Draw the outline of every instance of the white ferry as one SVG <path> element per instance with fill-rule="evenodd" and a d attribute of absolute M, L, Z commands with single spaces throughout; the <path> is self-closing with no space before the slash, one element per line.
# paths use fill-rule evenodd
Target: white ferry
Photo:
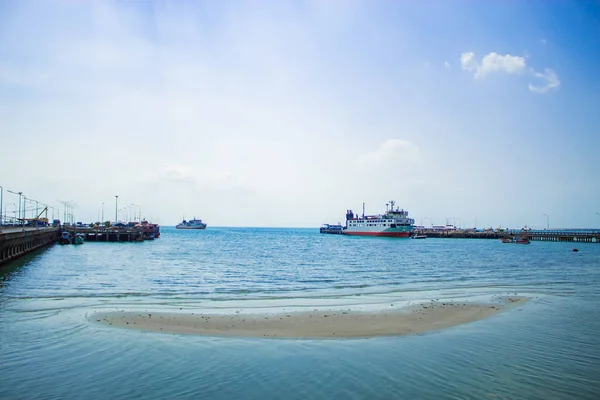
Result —
<path fill-rule="evenodd" d="M 394 209 L 395 201 L 390 201 L 386 206 L 386 210 L 385 214 L 372 215 L 368 216 L 364 214 L 364 202 L 363 205 L 363 214 L 361 218 L 351 210 L 347 210 L 346 217 L 346 226 L 344 230 L 344 234 L 349 235 L 374 236 L 393 237 L 410 237 L 412 233 L 415 220 L 408 217 L 408 212 L 397 207 Z"/>
<path fill-rule="evenodd" d="M 176 225 L 176 229 L 206 229 L 207 224 L 202 222 L 202 220 L 194 219 L 187 221 L 184 219 L 180 224 Z"/>

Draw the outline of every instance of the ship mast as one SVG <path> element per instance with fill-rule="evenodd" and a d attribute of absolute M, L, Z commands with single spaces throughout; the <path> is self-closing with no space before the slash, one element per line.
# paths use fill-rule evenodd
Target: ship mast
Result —
<path fill-rule="evenodd" d="M 390 201 L 391 209 L 390 211 L 392 212 L 394 211 L 394 207 L 395 203 L 393 200 Z M 387 203 L 386 206 L 387 208 Z"/>

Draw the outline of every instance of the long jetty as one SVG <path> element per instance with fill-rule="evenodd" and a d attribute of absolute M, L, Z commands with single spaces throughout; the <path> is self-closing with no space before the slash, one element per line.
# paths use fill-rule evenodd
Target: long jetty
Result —
<path fill-rule="evenodd" d="M 0 265 L 6 262 L 17 259 L 19 257 L 38 249 L 51 244 L 56 243 L 60 235 L 60 231 L 58 227 L 20 227 L 4 228 L 0 229 Z"/>
<path fill-rule="evenodd" d="M 483 231 L 455 229 L 447 230 L 419 229 L 415 233 L 433 238 L 465 238 L 488 239 L 500 239 L 515 236 L 525 237 L 533 241 L 575 242 L 600 243 L 600 229 L 564 229 L 542 230 L 519 230 L 511 229 L 499 231 Z"/>
<path fill-rule="evenodd" d="M 69 232 L 72 236 L 79 234 L 84 236 L 85 241 L 94 242 L 140 242 L 146 240 L 152 240 L 160 236 L 160 231 L 158 225 L 152 224 L 147 224 L 139 225 L 132 226 L 124 225 L 119 225 L 107 227 L 101 226 L 83 226 L 67 225 L 63 226 L 62 231 Z"/>

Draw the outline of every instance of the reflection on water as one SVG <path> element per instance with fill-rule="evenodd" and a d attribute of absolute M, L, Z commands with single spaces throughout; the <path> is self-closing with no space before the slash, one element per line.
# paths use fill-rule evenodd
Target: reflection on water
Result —
<path fill-rule="evenodd" d="M 569 244 L 535 242 L 528 246 L 502 245 L 500 241 L 431 239 L 417 241 L 320 235 L 316 230 L 272 229 L 208 229 L 202 232 L 163 229 L 161 239 L 142 243 L 87 243 L 83 246 L 54 246 L 3 268 L 0 283 L 1 386 L 0 398 L 284 398 L 598 398 L 599 394 L 600 347 L 596 336 L 600 326 L 600 245 L 580 244 L 580 253 L 572 253 Z M 373 310 L 385 305 L 436 298 L 483 299 L 505 292 L 531 296 L 533 300 L 524 306 L 475 323 L 422 335 L 361 340 L 276 340 L 217 338 L 126 331 L 89 323 L 85 316 L 97 310 L 125 309 L 226 311 L 339 306 Z"/>

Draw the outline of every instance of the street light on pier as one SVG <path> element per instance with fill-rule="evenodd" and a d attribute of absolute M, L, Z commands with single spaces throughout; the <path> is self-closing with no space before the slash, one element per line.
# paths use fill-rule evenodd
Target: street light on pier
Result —
<path fill-rule="evenodd" d="M 138 209 L 138 220 L 141 224 L 141 206 L 132 203 L 131 206 L 137 207 Z M 135 212 L 134 214 L 134 222 L 135 220 Z"/>
<path fill-rule="evenodd" d="M 118 220 L 118 197 L 120 196 L 116 195 L 115 196 L 115 224 Z"/>
<path fill-rule="evenodd" d="M 127 217 L 127 213 L 125 211 L 127 210 L 128 206 L 125 206 L 125 207 L 118 209 L 118 213 L 125 212 L 125 217 L 124 215 L 125 222 L 129 222 L 126 220 L 128 219 Z"/>
<path fill-rule="evenodd" d="M 102 202 L 102 216 L 101 220 L 102 218 L 101 222 L 104 223 L 104 202 Z"/>
<path fill-rule="evenodd" d="M 16 224 L 17 218 L 17 204 L 13 202 L 13 203 L 8 203 L 6 204 L 10 205 L 12 204 L 14 207 L 13 213 L 14 215 L 13 220 L 13 224 Z M 6 214 L 6 211 L 5 212 Z M 6 218 L 6 215 L 5 216 Z"/>
<path fill-rule="evenodd" d="M 24 193 L 20 192 L 14 192 L 10 190 L 7 190 L 7 192 L 20 195 L 19 196 L 19 202 L 18 207 L 19 211 L 18 214 L 18 218 L 21 219 L 21 225 L 23 221 L 21 218 L 21 204 L 22 200 L 21 200 L 23 196 L 21 195 Z"/>
<path fill-rule="evenodd" d="M 63 224 L 68 223 L 69 219 L 70 216 L 71 218 L 71 223 L 73 223 L 73 218 L 72 209 L 76 207 L 78 205 L 73 201 L 65 201 L 59 200 L 59 202 L 63 204 L 64 208 L 63 215 Z M 60 215 L 59 213 L 59 217 L 60 219 Z"/>
<path fill-rule="evenodd" d="M 549 215 L 544 213 L 541 214 L 545 216 L 546 216 L 547 222 L 547 230 L 549 230 Z"/>
<path fill-rule="evenodd" d="M 46 206 L 52 210 L 52 219 L 54 223 L 54 212 L 55 208 L 51 206 Z"/>

